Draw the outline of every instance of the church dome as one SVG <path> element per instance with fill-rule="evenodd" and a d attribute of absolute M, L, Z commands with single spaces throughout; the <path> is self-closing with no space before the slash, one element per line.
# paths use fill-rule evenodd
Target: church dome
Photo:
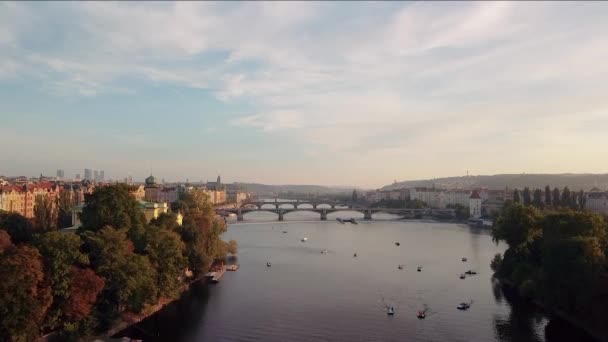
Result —
<path fill-rule="evenodd" d="M 145 182 L 146 186 L 154 186 L 156 183 L 156 178 L 151 175 L 145 179 Z"/>

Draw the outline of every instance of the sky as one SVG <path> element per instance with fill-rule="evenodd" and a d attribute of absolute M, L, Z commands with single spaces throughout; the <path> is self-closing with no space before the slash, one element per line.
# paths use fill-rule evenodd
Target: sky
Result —
<path fill-rule="evenodd" d="M 608 3 L 596 2 L 333 2 L 130 2 L 0 2 L 0 175 L 51 175 L 63 168 L 68 178 L 88 168 L 105 170 L 106 178 L 121 179 L 128 175 L 141 180 L 149 174 L 172 181 L 215 179 L 219 172 L 224 182 L 236 181 L 275 184 L 353 185 L 374 188 L 397 181 L 469 174 L 526 173 L 608 173 Z"/>

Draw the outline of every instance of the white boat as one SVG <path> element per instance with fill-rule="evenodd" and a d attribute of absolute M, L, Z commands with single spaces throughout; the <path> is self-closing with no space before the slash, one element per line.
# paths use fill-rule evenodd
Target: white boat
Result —
<path fill-rule="evenodd" d="M 271 263 L 269 262 L 267 262 L 267 267 L 271 267 Z"/>
<path fill-rule="evenodd" d="M 306 237 L 305 237 L 301 239 L 301 242 L 305 242 L 309 239 Z"/>
<path fill-rule="evenodd" d="M 470 303 L 466 303 L 462 302 L 464 303 L 460 303 L 458 307 L 457 308 L 457 309 L 462 310 L 468 310 L 470 307 Z"/>
<path fill-rule="evenodd" d="M 328 252 L 327 249 L 323 249 L 321 252 L 322 254 L 326 254 Z"/>
<path fill-rule="evenodd" d="M 390 315 L 394 315 L 395 312 L 394 307 L 390 306 L 391 307 L 387 307 L 387 314 Z"/>

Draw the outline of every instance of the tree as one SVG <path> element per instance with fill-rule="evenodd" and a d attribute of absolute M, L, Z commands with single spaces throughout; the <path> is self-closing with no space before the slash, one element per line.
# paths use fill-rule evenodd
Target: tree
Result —
<path fill-rule="evenodd" d="M 126 308 L 135 312 L 141 311 L 146 304 L 152 303 L 157 300 L 156 273 L 147 256 L 140 255 L 133 253 L 133 244 L 128 240 L 125 230 L 117 230 L 108 226 L 95 233 L 91 231 L 84 233 L 85 247 L 89 252 L 91 263 L 96 273 L 105 278 L 106 282 L 101 298 L 105 318 Z"/>
<path fill-rule="evenodd" d="M 0 305 L 0 341 L 34 341 L 39 335 L 40 327 L 51 301 L 50 288 L 45 284 L 42 259 L 36 248 L 25 245 L 9 247 L 0 256 Z"/>
<path fill-rule="evenodd" d="M 524 206 L 515 202 L 512 206 L 506 207 L 503 213 L 494 226 L 492 233 L 493 239 L 496 241 L 504 240 L 510 246 L 516 247 L 531 243 L 536 238 L 542 234 L 540 223 L 541 214 L 536 208 Z"/>
<path fill-rule="evenodd" d="M 586 206 L 586 198 L 583 190 L 581 189 L 578 194 L 578 199 L 579 209 L 584 210 Z"/>
<path fill-rule="evenodd" d="M 140 210 L 139 204 L 130 193 L 128 185 L 122 184 L 117 184 L 98 188 L 91 194 L 85 195 L 86 206 L 83 209 L 81 217 L 82 225 L 79 229 L 80 232 L 89 230 L 96 231 L 108 226 L 118 229 L 125 229 L 129 238 L 133 243 L 137 252 L 142 254 L 145 247 L 145 231 L 146 221 L 144 215 Z"/>
<path fill-rule="evenodd" d="M 150 222 L 150 226 L 154 226 L 163 229 L 174 231 L 178 229 L 177 217 L 176 214 L 172 213 L 162 213 L 156 218 L 151 220 Z"/>
<path fill-rule="evenodd" d="M 552 198 L 552 203 L 554 207 L 559 207 L 561 204 L 561 197 L 559 189 L 556 187 L 555 189 L 554 187 Z"/>
<path fill-rule="evenodd" d="M 95 274 L 93 270 L 89 268 L 81 269 L 82 268 L 73 267 L 69 277 L 71 290 L 69 296 L 63 305 L 62 309 L 69 321 L 78 321 L 83 319 L 90 314 L 93 306 L 97 300 L 98 295 L 102 290 L 105 283 L 104 279 Z"/>
<path fill-rule="evenodd" d="M 236 240 L 230 240 L 228 243 L 228 247 L 227 251 L 229 254 L 236 255 L 238 250 L 238 244 Z"/>
<path fill-rule="evenodd" d="M 185 247 L 179 235 L 171 231 L 157 228 L 153 228 L 148 231 L 148 242 L 146 251 L 151 263 L 156 270 L 157 278 L 158 297 L 169 298 L 173 298 L 178 294 L 181 283 L 181 276 L 187 264 L 187 259 L 183 256 Z"/>
<path fill-rule="evenodd" d="M 567 207 L 571 206 L 571 196 L 569 188 L 566 186 L 563 190 L 562 192 L 561 203 L 562 206 Z"/>
<path fill-rule="evenodd" d="M 70 287 L 71 283 L 70 274 L 74 265 L 88 265 L 88 256 L 80 252 L 80 248 L 82 242 L 79 236 L 72 234 L 66 234 L 56 231 L 42 234 L 35 243 L 42 257 L 46 276 L 50 284 L 53 298 L 53 303 L 46 317 L 45 323 L 45 327 L 49 329 L 55 329 L 61 324 L 63 312 L 61 311 L 61 307 L 70 294 Z"/>
<path fill-rule="evenodd" d="M 143 214 L 139 209 L 139 204 L 129 192 L 127 184 L 117 184 L 98 188 L 91 194 L 85 195 L 85 199 L 86 205 L 83 209 L 81 217 L 82 226 L 81 231 L 91 230 L 96 231 L 108 226 L 118 229 L 124 229 L 129 230 L 134 227 L 139 226 L 145 226 L 145 218 Z"/>
<path fill-rule="evenodd" d="M 552 200 L 552 195 L 551 190 L 548 184 L 545 188 L 545 205 L 547 206 L 551 206 L 552 203 L 551 198 Z"/>
<path fill-rule="evenodd" d="M 57 201 L 57 227 L 60 229 L 70 227 L 72 226 L 72 208 L 73 210 L 72 200 L 70 192 L 64 190 L 60 192 Z"/>
<path fill-rule="evenodd" d="M 34 239 L 35 230 L 33 225 L 30 220 L 19 214 L 15 213 L 11 213 L 0 211 L 0 228 L 6 230 L 10 236 L 13 243 L 18 244 L 23 243 L 30 242 Z"/>
<path fill-rule="evenodd" d="M 531 204 L 531 193 L 529 188 L 527 187 L 525 187 L 523 191 L 523 202 L 524 206 L 530 206 Z"/>
<path fill-rule="evenodd" d="M 0 230 L 0 255 L 7 249 L 12 246 L 12 243 L 10 235 L 4 230 Z"/>
<path fill-rule="evenodd" d="M 53 230 L 57 228 L 57 214 L 54 205 L 53 201 L 47 196 L 38 195 L 35 197 L 34 214 L 34 220 L 36 229 L 41 232 Z"/>
<path fill-rule="evenodd" d="M 356 189 L 353 189 L 352 195 L 351 198 L 352 202 L 357 202 L 358 200 L 358 195 Z"/>
<path fill-rule="evenodd" d="M 532 204 L 537 208 L 542 209 L 543 207 L 543 201 L 542 199 L 543 195 L 542 190 L 537 188 L 538 189 L 535 189 L 533 193 L 533 197 Z"/>
<path fill-rule="evenodd" d="M 519 203 L 521 202 L 519 190 L 517 189 L 515 189 L 513 193 L 513 202 L 515 203 Z"/>

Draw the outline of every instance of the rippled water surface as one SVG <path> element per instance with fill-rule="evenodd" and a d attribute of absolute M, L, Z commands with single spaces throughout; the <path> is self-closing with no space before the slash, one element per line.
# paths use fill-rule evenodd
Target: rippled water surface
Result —
<path fill-rule="evenodd" d="M 506 296 L 492 282 L 489 262 L 495 254 L 504 250 L 505 246 L 493 244 L 488 231 L 473 229 L 465 225 L 435 222 L 382 220 L 392 217 L 380 215 L 370 222 L 360 221 L 358 225 L 340 223 L 330 216 L 330 221 L 320 222 L 316 213 L 293 213 L 286 216 L 287 220 L 312 219 L 308 222 L 253 222 L 276 219 L 273 213 L 252 213 L 247 215 L 244 223 L 230 225 L 224 239 L 236 239 L 239 244 L 238 264 L 242 267 L 236 272 L 227 272 L 219 284 L 195 286 L 178 301 L 158 314 L 127 330 L 126 334 L 146 340 L 197 341 L 562 341 L 567 334 L 577 334 L 559 323 L 555 337 L 550 337 L 549 320 L 524 304 L 516 304 Z M 416 311 L 428 306 L 430 313 L 424 321 L 416 318 Z M 455 306 L 464 301 L 473 301 L 469 311 L 458 311 Z M 459 275 L 468 269 L 477 270 L 477 274 L 460 280 Z M 393 317 L 386 314 L 384 304 L 395 306 L 396 312 Z M 360 217 L 358 213 L 341 212 L 342 217 Z M 398 264 L 404 264 L 404 270 L 398 270 Z M 307 236 L 308 242 L 300 241 Z"/>

